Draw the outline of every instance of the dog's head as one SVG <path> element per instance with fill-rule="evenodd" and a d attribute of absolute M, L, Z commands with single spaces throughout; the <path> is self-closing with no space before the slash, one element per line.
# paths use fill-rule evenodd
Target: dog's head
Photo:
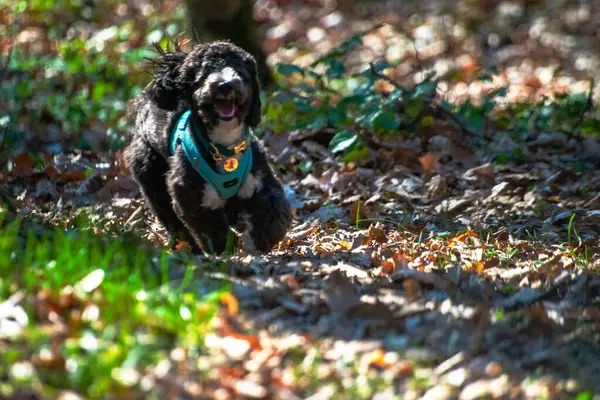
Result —
<path fill-rule="evenodd" d="M 174 52 L 162 51 L 161 56 L 157 62 L 158 67 L 149 89 L 154 102 L 160 107 L 167 110 L 176 110 L 182 101 L 210 126 L 216 126 L 224 121 L 238 125 L 243 122 L 254 128 L 260 123 L 261 117 L 260 111 L 261 107 L 259 86 L 256 62 L 251 55 L 234 44 L 227 42 L 215 42 L 213 43 L 196 45 L 192 51 L 187 54 L 179 50 Z"/>

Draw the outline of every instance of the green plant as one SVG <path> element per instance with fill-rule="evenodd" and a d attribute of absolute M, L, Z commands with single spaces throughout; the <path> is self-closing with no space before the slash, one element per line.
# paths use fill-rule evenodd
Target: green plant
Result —
<path fill-rule="evenodd" d="M 150 39 L 166 44 L 163 32 L 174 34 L 183 30 L 183 14 L 178 12 L 167 22 L 156 18 L 159 8 L 142 20 L 130 12 L 125 20 L 119 14 L 120 1 L 110 0 L 97 7 L 84 2 L 63 0 L 54 2 L 43 0 L 26 1 L 20 0 L 0 7 L 8 9 L 15 21 L 10 27 L 0 28 L 3 37 L 15 37 L 18 33 L 37 26 L 45 27 L 45 35 L 35 39 L 35 45 L 21 43 L 13 45 L 9 56 L 0 60 L 0 70 L 3 74 L 0 84 L 0 125 L 7 128 L 1 138 L 7 149 L 14 153 L 25 149 L 24 133 L 51 136 L 54 144 L 43 150 L 60 153 L 59 139 L 66 139 L 67 146 L 82 149 L 118 149 L 123 143 L 123 135 L 128 125 L 124 117 L 128 100 L 137 94 L 150 79 L 145 59 L 154 56 L 149 46 Z M 93 23 L 98 29 L 88 32 L 85 27 Z"/>
<path fill-rule="evenodd" d="M 568 245 L 571 246 L 571 234 L 572 230 L 577 236 L 576 231 L 575 229 L 574 231 L 574 222 L 576 215 L 574 212 L 569 219 L 568 228 Z"/>
<path fill-rule="evenodd" d="M 228 290 L 228 285 L 210 283 L 203 279 L 193 279 L 196 268 L 189 259 L 160 252 L 138 240 L 107 240 L 95 236 L 88 230 L 39 229 L 29 229 L 25 223 L 17 220 L 3 225 L 0 231 L 0 299 L 18 296 L 22 299 L 29 321 L 38 321 L 34 324 L 25 325 L 18 335 L 18 341 L 10 342 L 0 358 L 0 374 L 7 373 L 12 366 L 29 362 L 32 353 L 37 357 L 64 360 L 51 368 L 38 365 L 34 374 L 24 382 L 18 381 L 8 382 L 13 386 L 31 384 L 45 388 L 50 395 L 57 388 L 68 388 L 93 398 L 101 397 L 112 391 L 138 387 L 140 373 L 147 365 L 154 365 L 168 356 L 168 350 L 176 346 L 193 351 L 200 346 L 212 318 L 217 310 L 221 293 Z M 68 337 L 56 336 L 55 332 L 59 327 L 42 330 L 38 327 L 47 317 L 39 306 L 41 300 L 49 303 L 68 329 Z M 170 280 L 170 271 L 174 268 L 186 268 L 184 277 L 175 289 Z M 212 269 L 214 265 L 206 262 L 202 269 Z M 7 389 L 6 385 L 0 388 L 0 396 Z"/>
<path fill-rule="evenodd" d="M 517 141 L 524 134 L 534 134 L 547 131 L 561 131 L 573 136 L 600 134 L 600 126 L 596 119 L 585 117 L 590 108 L 590 93 L 557 94 L 554 99 L 544 98 L 535 103 L 514 103 L 506 105 L 499 105 L 498 99 L 506 95 L 507 88 L 501 87 L 488 93 L 478 104 L 469 100 L 459 104 L 451 104 L 437 99 L 438 78 L 432 73 L 427 73 L 419 83 L 411 88 L 403 86 L 382 73 L 394 66 L 384 60 L 360 71 L 347 68 L 345 61 L 348 55 L 362 45 L 362 34 L 357 34 L 329 53 L 318 59 L 305 68 L 290 64 L 277 64 L 276 75 L 280 88 L 268 94 L 265 109 L 265 128 L 277 133 L 286 130 L 298 130 L 314 132 L 333 130 L 334 134 L 329 143 L 329 150 L 335 154 L 343 154 L 342 161 L 347 162 L 371 159 L 369 148 L 391 135 L 400 138 L 410 138 L 437 124 L 440 119 L 446 119 L 468 135 L 481 136 L 488 127 L 510 132 Z M 519 147 L 510 152 L 498 155 L 495 163 L 504 164 L 510 162 L 521 163 L 525 161 L 525 156 Z M 492 81 L 491 75 L 499 73 L 494 67 L 487 70 L 477 71 L 476 78 L 482 81 Z M 381 91 L 375 83 L 382 80 L 392 85 L 392 91 Z"/>

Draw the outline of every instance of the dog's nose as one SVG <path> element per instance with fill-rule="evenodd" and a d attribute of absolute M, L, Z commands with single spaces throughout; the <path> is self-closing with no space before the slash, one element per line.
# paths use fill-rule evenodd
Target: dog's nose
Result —
<path fill-rule="evenodd" d="M 220 83 L 219 83 L 218 87 L 223 90 L 231 89 L 233 86 L 233 82 L 229 80 L 225 81 L 224 81 Z"/>

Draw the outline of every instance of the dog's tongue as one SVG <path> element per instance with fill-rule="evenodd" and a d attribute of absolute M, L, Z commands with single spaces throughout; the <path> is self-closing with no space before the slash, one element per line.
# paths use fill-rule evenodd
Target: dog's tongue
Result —
<path fill-rule="evenodd" d="M 220 117 L 225 118 L 232 118 L 235 112 L 235 106 L 232 104 L 221 104 L 216 107 L 216 109 Z"/>

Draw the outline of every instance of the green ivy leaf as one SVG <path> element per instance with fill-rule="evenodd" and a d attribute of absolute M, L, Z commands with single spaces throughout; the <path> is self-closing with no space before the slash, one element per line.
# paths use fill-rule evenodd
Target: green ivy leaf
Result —
<path fill-rule="evenodd" d="M 430 127 L 434 125 L 435 121 L 433 117 L 431 116 L 426 116 L 421 119 L 421 126 L 426 127 Z"/>
<path fill-rule="evenodd" d="M 329 108 L 327 112 L 328 119 L 334 124 L 338 124 L 346 120 L 346 114 L 341 110 L 338 108 Z"/>
<path fill-rule="evenodd" d="M 495 75 L 498 75 L 499 73 L 498 67 L 496 66 L 492 66 L 488 67 L 489 72 Z"/>
<path fill-rule="evenodd" d="M 304 92 L 308 94 L 312 94 L 315 92 L 315 88 L 312 86 L 304 82 L 301 82 L 297 84 L 297 86 L 298 88 L 303 90 Z"/>
<path fill-rule="evenodd" d="M 411 97 L 413 98 L 417 98 L 422 96 L 425 95 L 428 97 L 433 97 L 435 94 L 437 87 L 437 82 L 435 81 L 430 81 L 426 80 L 419 84 L 416 88 Z"/>
<path fill-rule="evenodd" d="M 491 75 L 485 73 L 478 75 L 477 79 L 483 82 L 492 82 L 493 80 L 491 76 Z"/>
<path fill-rule="evenodd" d="M 412 99 L 408 99 L 406 102 L 406 109 L 405 107 L 406 112 L 410 117 L 410 118 L 414 120 L 415 119 L 419 116 L 423 108 L 423 99 L 419 97 L 417 97 Z"/>
<path fill-rule="evenodd" d="M 334 136 L 330 142 L 329 147 L 331 152 L 334 153 L 344 152 L 350 148 L 356 143 L 358 138 L 356 134 L 348 131 L 341 131 Z"/>
<path fill-rule="evenodd" d="M 284 76 L 293 75 L 291 74 L 298 73 L 304 76 L 304 71 L 299 67 L 295 65 L 289 64 L 284 64 L 280 63 L 276 65 L 276 72 Z"/>
<path fill-rule="evenodd" d="M 392 66 L 385 60 L 384 60 L 375 64 L 373 69 L 374 69 L 375 72 L 378 73 Z"/>
<path fill-rule="evenodd" d="M 326 116 L 321 114 L 322 115 L 318 115 L 315 119 L 308 127 L 310 129 L 314 132 L 318 132 L 319 131 L 326 126 L 327 126 L 327 120 Z"/>
<path fill-rule="evenodd" d="M 326 72 L 325 75 L 333 79 L 338 79 L 342 77 L 346 70 L 344 64 L 340 61 L 337 59 L 333 59 L 329 61 L 329 67 Z"/>
<path fill-rule="evenodd" d="M 401 122 L 398 116 L 394 113 L 390 111 L 386 110 L 380 110 L 373 114 L 371 121 L 372 127 L 375 132 L 388 131 L 388 132 L 395 131 L 399 127 Z"/>
<path fill-rule="evenodd" d="M 342 161 L 346 163 L 347 163 L 358 160 L 369 160 L 370 158 L 370 153 L 368 149 L 364 147 L 359 147 L 361 148 L 356 148 L 354 149 L 343 157 L 342 156 Z"/>
<path fill-rule="evenodd" d="M 507 92 L 507 87 L 503 86 L 489 93 L 486 97 L 487 98 L 504 97 L 506 96 Z"/>
<path fill-rule="evenodd" d="M 586 391 L 584 392 L 578 393 L 576 397 L 576 400 L 592 400 L 593 398 L 592 392 L 590 391 Z"/>
<path fill-rule="evenodd" d="M 311 113 L 309 112 L 313 111 L 313 107 L 310 104 L 310 99 L 311 98 L 298 96 L 293 99 L 293 104 L 294 102 L 296 106 L 298 111 L 302 113 Z"/>
<path fill-rule="evenodd" d="M 359 46 L 363 44 L 363 39 L 359 36 L 354 36 L 345 42 L 340 46 L 342 51 L 346 53 L 350 52 L 354 50 Z"/>
<path fill-rule="evenodd" d="M 344 98 L 337 104 L 336 109 L 340 111 L 341 112 L 345 112 L 346 108 L 351 105 L 358 105 L 366 103 L 365 96 L 357 95 L 353 95 L 355 96 L 349 96 Z"/>
<path fill-rule="evenodd" d="M 599 132 L 598 121 L 594 119 L 585 119 L 581 124 L 581 132 L 584 134 L 596 134 L 596 136 Z"/>

